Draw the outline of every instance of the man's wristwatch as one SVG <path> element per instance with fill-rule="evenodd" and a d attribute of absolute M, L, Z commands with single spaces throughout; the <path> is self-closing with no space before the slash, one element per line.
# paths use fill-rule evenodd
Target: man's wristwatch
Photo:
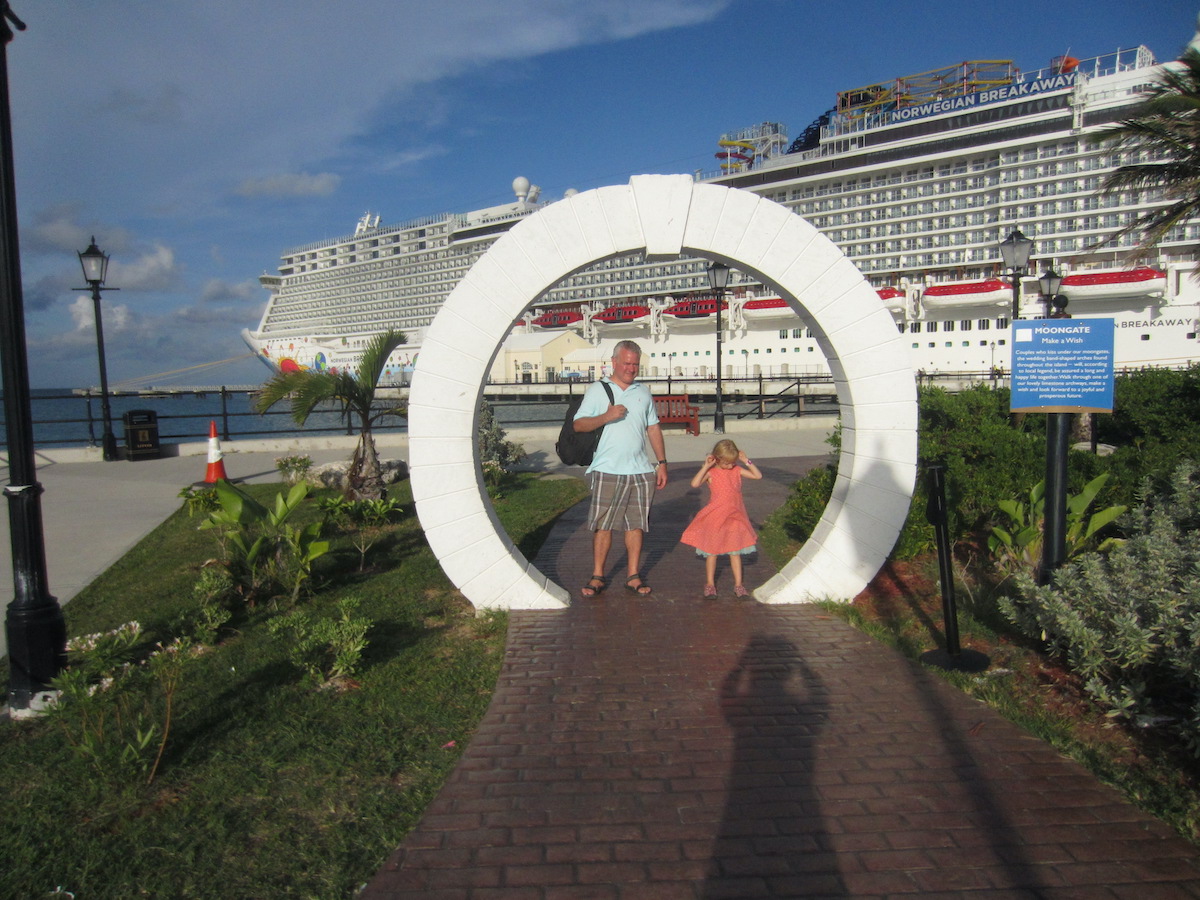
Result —
<path fill-rule="evenodd" d="M 667 464 L 667 460 L 665 459 L 660 459 L 657 461 L 657 465 L 665 465 Z"/>

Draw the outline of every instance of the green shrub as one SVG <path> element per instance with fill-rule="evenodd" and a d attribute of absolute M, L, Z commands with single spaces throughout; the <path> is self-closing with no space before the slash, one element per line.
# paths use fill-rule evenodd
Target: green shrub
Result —
<path fill-rule="evenodd" d="M 368 645 L 367 634 L 372 624 L 369 619 L 353 616 L 361 601 L 356 597 L 345 597 L 337 602 L 335 616 L 319 616 L 307 610 L 295 610 L 285 616 L 270 621 L 268 628 L 273 634 L 286 636 L 291 661 L 315 684 L 324 685 L 337 678 L 347 678 L 356 674 L 361 664 L 362 653 Z"/>
<path fill-rule="evenodd" d="M 506 432 L 497 422 L 490 404 L 485 400 L 480 404 L 477 434 L 478 447 L 481 463 L 493 462 L 504 469 L 521 461 L 526 455 L 522 445 L 506 439 Z"/>
<path fill-rule="evenodd" d="M 1194 365 L 1182 370 L 1145 369 L 1118 377 L 1114 384 L 1114 409 L 1111 415 L 1100 416 L 1097 421 L 1097 433 L 1100 441 L 1118 446 L 1148 443 L 1176 444 L 1187 435 L 1200 432 L 1200 366 Z"/>
<path fill-rule="evenodd" d="M 947 528 L 953 541 L 982 528 L 1002 501 L 1025 494 L 1043 476 L 1045 465 L 1044 431 L 1040 417 L 1025 417 L 1015 428 L 1009 412 L 1009 391 L 981 385 L 952 395 L 941 388 L 925 387 L 919 393 L 920 413 L 919 461 L 922 467 L 939 462 L 944 464 L 948 519 Z"/>
<path fill-rule="evenodd" d="M 111 630 L 75 638 L 68 642 L 69 665 L 51 681 L 59 696 L 49 711 L 75 755 L 87 763 L 100 781 L 115 784 L 143 780 L 147 785 L 155 779 L 171 730 L 174 714 L 174 701 L 193 645 L 189 639 L 178 638 L 168 644 L 158 644 L 146 655 L 140 646 L 142 630 L 135 620 Z"/>
<path fill-rule="evenodd" d="M 304 481 L 313 465 L 313 460 L 306 454 L 294 454 L 275 458 L 275 465 L 282 476 L 285 484 L 292 486 Z"/>
<path fill-rule="evenodd" d="M 308 485 L 302 482 L 292 487 L 286 494 L 277 494 L 273 508 L 266 507 L 224 479 L 214 485 L 219 505 L 199 527 L 215 532 L 222 557 L 237 592 L 251 606 L 261 597 L 276 597 L 282 591 L 289 591 L 290 602 L 295 603 L 311 579 L 313 562 L 329 551 L 329 542 L 320 538 L 321 524 L 315 521 L 299 528 L 289 523 L 308 493 Z"/>
<path fill-rule="evenodd" d="M 1040 480 L 1029 492 L 1028 503 L 1018 500 L 1000 501 L 1000 510 L 1007 518 L 1006 527 L 992 525 L 988 545 L 1001 567 L 1011 572 L 1036 570 L 1043 556 L 1045 519 L 1045 482 Z M 1105 536 L 1102 532 L 1126 511 L 1125 505 L 1114 505 L 1090 515 L 1088 510 L 1103 488 L 1109 476 L 1105 473 L 1090 481 L 1081 492 L 1067 497 L 1065 512 L 1065 560 L 1070 560 L 1093 548 L 1102 553 L 1117 545 L 1120 539 L 1112 536 Z"/>
<path fill-rule="evenodd" d="M 814 468 L 792 486 L 791 492 L 785 504 L 783 524 L 788 537 L 797 541 L 806 541 L 812 534 L 829 500 L 836 478 L 836 469 L 832 466 L 825 465 Z"/>
<path fill-rule="evenodd" d="M 1071 669 L 1083 678 L 1086 690 L 1113 716 L 1147 727 L 1158 727 L 1180 739 L 1193 754 L 1200 758 L 1200 530 L 1200 468 L 1190 463 L 1177 467 L 1166 493 L 1150 496 L 1130 515 L 1129 538 L 1107 555 L 1088 553 L 1057 571 L 1051 586 L 1039 587 L 1026 575 L 1017 576 L 1018 597 L 1000 599 L 1001 610 L 1023 633 L 1046 642 L 1051 651 L 1064 657 Z"/>

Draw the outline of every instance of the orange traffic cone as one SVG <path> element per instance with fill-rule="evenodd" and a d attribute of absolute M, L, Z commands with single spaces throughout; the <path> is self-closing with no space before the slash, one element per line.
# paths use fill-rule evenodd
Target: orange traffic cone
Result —
<path fill-rule="evenodd" d="M 220 480 L 228 480 L 225 470 L 216 427 L 215 420 L 210 420 L 210 426 L 206 476 L 203 483 L 211 485 Z"/>

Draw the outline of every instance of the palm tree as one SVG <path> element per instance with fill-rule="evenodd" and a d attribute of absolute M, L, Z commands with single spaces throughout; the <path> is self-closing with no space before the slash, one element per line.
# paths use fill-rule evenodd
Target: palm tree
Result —
<path fill-rule="evenodd" d="M 1106 194 L 1126 190 L 1161 190 L 1168 204 L 1144 213 L 1101 244 L 1110 244 L 1129 233 L 1141 233 L 1141 239 L 1132 260 L 1143 262 L 1175 226 L 1200 214 L 1200 50 L 1190 45 L 1177 63 L 1166 67 L 1136 115 L 1099 134 L 1096 139 L 1109 143 L 1113 151 L 1129 151 L 1148 157 L 1149 161 L 1120 166 L 1106 177 L 1103 189 Z"/>
<path fill-rule="evenodd" d="M 406 415 L 407 407 L 404 403 L 380 409 L 374 407 L 377 386 L 388 356 L 407 339 L 403 332 L 390 330 L 372 338 L 364 350 L 356 372 L 340 371 L 335 373 L 307 371 L 280 373 L 268 380 L 256 393 L 253 406 L 261 414 L 284 399 L 289 399 L 293 420 L 302 425 L 317 407 L 326 403 L 340 403 L 343 418 L 357 417 L 360 435 L 347 474 L 345 493 L 352 499 L 381 499 L 385 492 L 372 428 L 381 418 L 391 415 Z"/>

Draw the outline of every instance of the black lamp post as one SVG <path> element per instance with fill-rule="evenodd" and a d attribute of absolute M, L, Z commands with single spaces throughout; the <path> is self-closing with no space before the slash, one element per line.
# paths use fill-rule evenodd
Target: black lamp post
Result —
<path fill-rule="evenodd" d="M 722 309 L 724 292 L 728 285 L 730 272 L 729 266 L 714 261 L 707 269 L 709 283 L 716 296 L 716 351 L 717 355 L 716 376 L 716 403 L 714 415 L 714 434 L 725 434 L 725 420 L 723 407 L 722 384 Z"/>
<path fill-rule="evenodd" d="M 1039 280 L 1039 286 L 1046 308 L 1046 315 L 1050 318 L 1067 318 L 1071 317 L 1064 311 L 1067 305 L 1067 299 L 1060 294 L 1063 278 L 1051 268 L 1047 268 Z"/>
<path fill-rule="evenodd" d="M 1021 277 L 1027 274 L 1029 258 L 1033 248 L 1033 241 L 1025 236 L 1019 229 L 1014 228 L 1005 240 L 1000 243 L 999 247 L 1005 268 L 1013 276 L 1013 290 L 1012 321 L 1016 321 L 1020 316 L 1020 305 Z"/>
<path fill-rule="evenodd" d="M 65 663 L 66 628 L 58 601 L 48 593 L 40 496 L 43 490 L 36 477 L 19 252 L 12 135 L 7 72 L 7 46 L 14 36 L 10 25 L 24 31 L 24 26 L 4 1 L 0 0 L 0 205 L 0 360 L 8 451 L 10 483 L 3 489 L 8 502 L 15 599 L 7 607 L 5 626 L 10 664 L 9 709 L 14 718 L 36 714 L 40 696 Z"/>
<path fill-rule="evenodd" d="M 90 287 L 74 289 L 90 291 L 94 307 L 94 314 L 99 362 L 103 432 L 101 441 L 103 460 L 112 461 L 118 458 L 113 430 L 108 388 L 101 308 L 101 291 L 106 290 L 119 290 L 119 288 L 109 288 L 103 287 L 110 258 L 96 246 L 94 235 L 89 246 L 85 251 L 78 253 L 85 280 Z"/>
<path fill-rule="evenodd" d="M 1066 534 L 1068 459 L 1072 412 L 1047 412 L 1046 460 L 1044 498 L 1043 549 L 1038 583 L 1049 584 L 1055 571 L 1066 559 Z M 1066 299 L 1059 294 L 1063 278 L 1049 267 L 1038 281 L 1050 318 L 1070 318 L 1065 311 Z M 1049 314 L 1051 305 L 1055 311 Z"/>

